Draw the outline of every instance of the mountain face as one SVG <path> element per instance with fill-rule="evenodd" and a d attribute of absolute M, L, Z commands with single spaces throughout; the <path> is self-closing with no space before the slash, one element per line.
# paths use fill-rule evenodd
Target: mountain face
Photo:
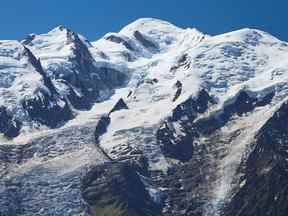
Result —
<path fill-rule="evenodd" d="M 142 18 L 128 25 L 117 33 L 109 33 L 93 43 L 66 27 L 60 26 L 45 34 L 32 34 L 22 41 L 0 41 L 0 216 L 25 216 L 38 215 L 69 216 L 73 215 L 92 216 L 98 215 L 167 216 L 288 216 L 288 131 L 286 123 L 288 118 L 288 44 L 264 32 L 254 29 L 244 29 L 211 37 L 192 28 L 182 29 L 167 22 L 150 18 Z"/>
<path fill-rule="evenodd" d="M 1 126 L 0 131 L 6 136 L 10 138 L 19 135 L 21 127 L 22 126 L 32 127 L 34 121 L 38 122 L 51 127 L 56 127 L 59 123 L 71 119 L 72 113 L 65 98 L 58 93 L 50 78 L 46 74 L 37 58 L 32 54 L 30 50 L 18 42 L 14 41 L 1 41 L 0 50 L 1 90 L 1 112 L 0 116 L 1 122 Z"/>

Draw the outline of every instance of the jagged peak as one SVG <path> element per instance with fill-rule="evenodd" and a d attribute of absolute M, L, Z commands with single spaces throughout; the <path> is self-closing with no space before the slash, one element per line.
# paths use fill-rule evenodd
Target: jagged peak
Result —
<path fill-rule="evenodd" d="M 31 49 L 34 54 L 39 58 L 44 59 L 48 58 L 51 56 L 57 56 L 61 57 L 74 55 L 73 54 L 76 49 L 85 49 L 92 46 L 86 38 L 81 35 L 62 25 L 60 25 L 53 29 L 47 33 L 37 35 L 33 34 L 28 36 L 25 40 L 21 41 L 21 43 Z"/>
<path fill-rule="evenodd" d="M 60 25 L 56 27 L 49 31 L 48 34 L 51 34 L 60 32 L 65 33 L 69 31 L 71 31 L 71 29 L 68 29 L 70 28 L 63 26 L 65 25 Z"/>
<path fill-rule="evenodd" d="M 71 42 L 78 40 L 80 40 L 88 46 L 92 46 L 88 40 L 82 35 L 81 35 L 74 31 L 69 28 L 62 25 L 60 25 L 56 27 L 55 28 L 48 32 L 48 34 L 53 35 L 61 34 L 65 35 L 68 41 Z"/>
<path fill-rule="evenodd" d="M 73 35 L 74 37 L 78 37 L 78 34 L 70 29 L 62 25 L 59 25 L 46 33 L 42 34 L 37 34 L 33 33 L 28 35 L 21 43 L 25 45 L 33 45 L 30 43 L 34 40 L 40 40 L 45 39 L 44 41 L 54 40 L 54 43 L 61 43 L 63 42 L 72 39 L 68 37 L 70 37 Z M 41 41 L 37 41 L 38 44 Z M 84 38 L 83 36 L 80 38 Z"/>
<path fill-rule="evenodd" d="M 20 42 L 24 45 L 27 46 L 33 50 L 33 47 L 37 47 L 35 48 L 39 49 L 47 47 L 47 44 L 49 44 L 49 46 L 57 47 L 62 46 L 65 44 L 67 44 L 69 32 L 73 32 L 67 28 L 66 28 L 63 26 L 59 26 L 51 30 L 47 33 L 41 34 L 34 34 L 36 33 L 30 34 L 23 40 Z"/>
<path fill-rule="evenodd" d="M 59 38 L 63 38 L 65 40 L 61 42 L 66 42 L 68 44 L 79 40 L 78 34 L 70 29 L 62 25 L 60 25 L 48 32 L 47 35 L 53 38 L 55 37 Z"/>

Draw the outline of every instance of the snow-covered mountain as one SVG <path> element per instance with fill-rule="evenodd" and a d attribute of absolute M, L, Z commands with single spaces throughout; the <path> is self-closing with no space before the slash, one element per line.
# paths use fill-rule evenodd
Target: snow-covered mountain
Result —
<path fill-rule="evenodd" d="M 95 42 L 90 42 L 84 37 L 62 26 L 40 35 L 32 34 L 22 41 L 0 41 L 0 131 L 2 135 L 0 142 L 0 216 L 30 215 L 136 215 L 247 216 L 286 216 L 288 212 L 288 153 L 286 120 L 288 116 L 288 44 L 264 32 L 254 29 L 244 29 L 215 36 L 204 34 L 193 28 L 182 29 L 167 22 L 151 18 L 139 19 L 125 27 L 118 33 L 109 33 Z"/>

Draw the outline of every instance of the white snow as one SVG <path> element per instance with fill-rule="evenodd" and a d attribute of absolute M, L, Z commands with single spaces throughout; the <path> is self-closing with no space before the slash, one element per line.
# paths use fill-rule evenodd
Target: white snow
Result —
<path fill-rule="evenodd" d="M 15 41 L 0 41 L 0 106 L 4 106 L 8 108 L 11 112 L 15 113 L 18 118 L 24 120 L 26 117 L 22 107 L 20 103 L 26 97 L 30 97 L 34 96 L 36 92 L 40 89 L 42 89 L 49 93 L 49 91 L 44 85 L 42 77 L 35 67 L 30 62 L 23 46 L 19 42 Z"/>
<path fill-rule="evenodd" d="M 111 123 L 107 133 L 102 137 L 101 146 L 108 151 L 128 141 L 127 133 L 125 136 L 117 135 L 119 131 L 128 130 L 139 127 L 146 128 L 154 128 L 163 120 L 171 114 L 171 110 L 191 96 L 196 95 L 200 88 L 205 88 L 218 98 L 218 105 L 212 109 L 221 109 L 221 106 L 235 96 L 243 88 L 266 95 L 270 91 L 274 90 L 275 86 L 279 86 L 287 80 L 286 71 L 288 64 L 283 61 L 287 58 L 288 48 L 287 44 L 262 31 L 251 29 L 245 29 L 216 36 L 208 36 L 193 28 L 181 29 L 167 22 L 152 18 L 144 18 L 135 21 L 122 29 L 119 33 L 110 33 L 99 40 L 92 43 L 93 47 L 87 45 L 98 65 L 111 63 L 112 67 L 122 67 L 123 71 L 127 67 L 131 74 L 131 78 L 127 86 L 117 90 L 109 100 L 96 104 L 90 111 L 80 112 L 78 116 L 66 125 L 82 124 L 95 116 L 108 113 L 118 99 L 123 98 L 130 109 L 116 112 L 111 115 Z M 31 46 L 35 53 L 40 57 L 44 64 L 50 67 L 57 64 L 63 66 L 65 60 L 71 53 L 71 45 L 67 44 L 67 29 L 59 27 L 46 34 L 35 36 Z M 160 48 L 157 53 L 152 53 L 142 48 L 134 37 L 134 31 L 139 31 Z M 109 41 L 104 38 L 112 34 L 114 34 L 124 39 L 137 48 L 133 52 L 121 44 Z M 184 85 L 180 96 L 173 104 L 172 99 L 175 93 L 174 85 L 178 79 Z M 176 71 L 171 69 L 183 55 L 187 55 L 188 66 L 181 66 Z M 127 52 L 137 58 L 133 61 L 128 63 L 122 55 Z M 101 52 L 106 53 L 108 60 L 99 56 Z M 157 79 L 157 82 L 152 84 L 146 81 Z M 127 98 L 130 91 L 133 93 Z"/>
<path fill-rule="evenodd" d="M 201 88 L 207 89 L 217 100 L 218 104 L 214 106 L 204 115 L 208 115 L 215 110 L 221 110 L 225 104 L 229 103 L 243 88 L 263 97 L 273 90 L 277 92 L 270 106 L 266 106 L 256 110 L 245 117 L 237 119 L 229 125 L 221 129 L 221 133 L 225 134 L 238 129 L 242 129 L 242 135 L 236 139 L 228 150 L 229 154 L 217 163 L 218 182 L 212 190 L 213 199 L 208 201 L 217 207 L 228 195 L 231 189 L 233 175 L 243 156 L 249 149 L 250 144 L 258 130 L 272 114 L 281 102 L 286 100 L 288 93 L 287 83 L 288 79 L 288 44 L 264 32 L 253 29 L 244 29 L 215 36 L 208 36 L 193 28 L 182 29 L 167 22 L 151 18 L 142 18 L 125 27 L 118 33 L 110 33 L 99 40 L 90 44 L 84 37 L 78 36 L 85 43 L 95 60 L 95 64 L 117 68 L 127 72 L 131 76 L 127 85 L 115 90 L 114 94 L 108 99 L 100 103 L 96 103 L 90 111 L 79 111 L 77 116 L 60 129 L 51 130 L 41 129 L 36 133 L 24 133 L 14 140 L 14 144 L 20 142 L 24 145 L 32 140 L 47 136 L 71 127 L 81 128 L 88 124 L 95 124 L 101 115 L 109 112 L 119 99 L 123 98 L 129 109 L 117 111 L 111 114 L 111 122 L 106 133 L 100 138 L 100 145 L 112 158 L 120 157 L 120 153 L 134 149 L 141 150 L 149 160 L 149 169 L 167 171 L 170 162 L 163 155 L 155 138 L 155 133 L 161 122 L 170 115 L 173 109 L 188 98 L 196 95 Z M 21 55 L 23 48 L 20 44 L 14 41 L 0 41 L 0 93 L 1 103 L 11 103 L 32 92 L 39 87 L 40 78 Z M 45 34 L 35 35 L 29 47 L 40 58 L 46 70 L 51 71 L 56 67 L 70 68 L 72 64 L 66 60 L 72 56 L 73 43 L 67 43 L 67 29 L 59 27 Z M 47 165 L 61 174 L 72 171 L 83 165 L 80 161 L 85 159 L 88 149 L 81 149 L 81 154 L 73 151 L 47 162 Z M 154 44 L 158 45 L 159 49 L 155 52 L 145 49 L 134 36 L 134 31 L 138 31 Z M 136 49 L 130 50 L 121 44 L 109 41 L 104 38 L 111 34 L 115 34 L 131 44 Z M 174 86 L 177 81 L 182 82 L 182 91 L 180 96 L 174 103 L 172 100 L 176 91 Z M 179 65 L 179 61 L 185 54 L 186 58 L 185 65 Z M 149 191 L 154 198 L 158 193 L 154 189 Z M 181 134 L 181 128 L 175 123 L 176 132 Z M 127 55 L 133 57 L 133 61 L 127 61 Z M 75 163 L 68 164 L 76 158 Z"/>

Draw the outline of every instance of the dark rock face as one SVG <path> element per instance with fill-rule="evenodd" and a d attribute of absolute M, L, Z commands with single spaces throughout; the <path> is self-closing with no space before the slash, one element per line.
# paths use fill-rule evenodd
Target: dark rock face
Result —
<path fill-rule="evenodd" d="M 188 215 L 195 216 L 204 215 L 205 210 L 208 200 L 211 200 L 214 195 L 209 192 L 214 188 L 218 178 L 216 171 L 218 169 L 216 161 L 220 160 L 226 155 L 225 146 L 229 146 L 234 138 L 238 136 L 241 132 L 237 130 L 232 132 L 227 138 L 220 134 L 218 129 L 227 123 L 233 115 L 242 115 L 253 110 L 257 107 L 263 106 L 270 103 L 275 93 L 269 94 L 262 98 L 252 97 L 248 92 L 240 92 L 229 104 L 228 102 L 219 115 L 219 113 L 213 114 L 208 118 L 199 119 L 195 120 L 199 113 L 204 113 L 210 105 L 216 102 L 207 92 L 203 90 L 198 97 L 189 99 L 174 109 L 172 116 L 161 126 L 157 133 L 157 137 L 162 150 L 165 156 L 180 160 L 184 164 L 178 164 L 171 168 L 166 176 L 162 177 L 158 183 L 162 187 L 165 185 L 168 189 L 165 193 L 168 198 L 166 202 L 168 207 L 164 210 L 163 214 L 169 216 Z M 246 213 L 239 214 L 240 210 L 245 208 L 246 203 L 245 199 L 240 202 L 236 197 L 232 205 L 227 207 L 225 216 L 238 215 L 257 215 L 255 211 L 250 211 L 254 213 L 248 214 L 249 206 Z M 248 197 L 255 184 L 238 196 L 242 198 L 244 193 Z M 200 143 L 196 139 L 201 136 L 205 136 L 205 140 Z M 255 200 L 261 198 L 259 197 L 249 201 L 252 207 L 256 201 Z M 174 125 L 178 123 L 178 132 L 180 127 L 181 132 L 177 134 Z M 256 162 L 252 161 L 250 166 L 254 167 Z M 282 183 L 285 177 L 281 178 L 278 183 Z M 259 190 L 263 189 L 259 180 Z M 260 215 L 265 215 L 262 210 Z M 286 191 L 282 193 L 287 195 L 287 190 Z M 272 181 L 272 176 L 268 181 Z M 279 174 L 278 170 L 274 172 Z M 241 206 L 237 205 L 242 202 Z M 269 157 L 265 159 L 269 161 Z M 254 169 L 251 173 L 255 173 Z M 266 214 L 270 216 L 274 214 Z M 212 213 L 213 216 L 217 213 Z M 253 179 L 256 179 L 254 175 Z"/>
<path fill-rule="evenodd" d="M 204 113 L 208 108 L 209 103 L 215 103 L 214 99 L 204 90 L 201 90 L 195 99 L 191 98 L 179 105 L 173 110 L 172 115 L 172 120 L 175 121 L 180 120 L 182 117 L 187 116 L 190 121 L 192 121 L 194 120 L 198 113 Z"/>
<path fill-rule="evenodd" d="M 67 31 L 67 37 L 69 42 L 74 44 L 75 46 L 73 51 L 75 55 L 69 60 L 74 63 L 74 68 L 72 68 L 72 71 L 78 71 L 81 76 L 76 76 L 76 83 L 70 83 L 75 85 L 76 87 L 80 87 L 85 95 L 89 97 L 99 97 L 99 90 L 104 90 L 108 87 L 116 87 L 122 85 L 127 77 L 122 73 L 111 68 L 105 67 L 96 67 L 94 64 L 94 60 L 90 53 L 88 49 L 82 42 L 76 33 L 71 31 Z"/>
<path fill-rule="evenodd" d="M 88 101 L 94 101 L 98 99 L 100 90 L 107 90 L 107 88 L 101 79 L 99 75 L 97 70 L 93 64 L 94 61 L 88 49 L 82 42 L 79 38 L 77 34 L 71 31 L 67 31 L 67 39 L 69 43 L 73 43 L 75 46 L 73 50 L 74 56 L 69 59 L 70 62 L 72 62 L 72 68 L 68 69 L 70 70 L 63 78 L 61 71 L 61 67 L 55 74 L 59 73 L 61 79 L 63 79 L 73 87 L 80 90 L 83 95 L 77 97 L 83 97 L 88 98 Z M 83 104 L 83 108 L 91 106 L 93 104 Z M 70 93 L 68 97 L 73 98 L 74 93 Z M 75 98 L 75 100 L 72 99 L 71 102 L 75 101 L 80 98 Z M 77 103 L 76 105 L 78 108 L 81 104 Z"/>
<path fill-rule="evenodd" d="M 253 110 L 254 106 L 253 106 L 255 102 L 256 104 L 257 99 L 255 98 L 250 97 L 248 93 L 244 91 L 241 91 L 238 95 L 233 105 L 230 105 L 226 106 L 227 113 L 237 113 L 239 116 L 243 114 Z"/>
<path fill-rule="evenodd" d="M 43 91 L 42 91 L 37 94 L 37 95 L 30 97 L 25 98 L 22 104 L 24 109 L 27 111 L 32 120 L 38 121 L 39 122 L 52 128 L 59 126 L 59 124 L 71 119 L 73 117 L 72 112 L 68 105 L 68 103 L 64 100 L 59 98 L 59 99 L 51 97 L 47 92 Z"/>
<path fill-rule="evenodd" d="M 157 45 L 155 44 L 151 41 L 146 38 L 141 32 L 137 31 L 135 31 L 134 34 L 133 34 L 136 39 L 146 48 L 151 50 L 152 51 L 157 51 L 158 49 Z"/>
<path fill-rule="evenodd" d="M 237 115 L 240 116 L 244 114 L 252 111 L 257 107 L 265 106 L 266 105 L 270 103 L 273 98 L 275 93 L 273 92 L 269 94 L 262 98 L 259 98 L 251 96 L 245 91 L 240 91 L 238 94 L 231 102 L 227 103 L 221 111 L 211 115 L 210 117 L 199 120 L 196 124 L 197 129 L 200 133 L 205 134 L 209 134 L 213 132 L 221 127 L 227 123 L 233 115 Z"/>
<path fill-rule="evenodd" d="M 127 79 L 127 75 L 114 69 L 105 66 L 97 67 L 94 59 L 90 53 L 86 44 L 81 40 L 77 34 L 70 30 L 63 27 L 58 28 L 65 33 L 67 38 L 66 43 L 69 44 L 73 44 L 72 49 L 73 54 L 67 61 L 72 64 L 68 65 L 60 65 L 43 70 L 40 60 L 37 59 L 26 46 L 23 54 L 27 56 L 29 61 L 40 74 L 43 78 L 44 88 L 40 88 L 35 94 L 23 99 L 22 105 L 32 120 L 39 122 L 53 128 L 70 119 L 74 116 L 69 106 L 71 104 L 75 109 L 84 110 L 90 109 L 95 102 L 108 98 L 112 93 L 114 88 L 123 85 Z M 29 45 L 34 38 L 35 37 L 31 36 L 21 43 Z M 60 89 L 67 89 L 63 91 L 65 95 L 59 95 Z M 49 91 L 45 88 L 47 87 Z"/>
<path fill-rule="evenodd" d="M 204 163 L 204 160 L 192 160 L 187 163 L 177 166 L 173 167 L 168 174 L 161 178 L 160 185 L 169 188 L 165 193 L 168 198 L 166 201 L 169 207 L 164 210 L 163 215 L 168 216 L 203 216 L 203 207 L 206 203 L 209 197 L 209 193 L 210 185 L 208 184 L 207 177 L 209 176 L 211 181 L 213 181 L 214 176 L 211 176 L 212 170 L 216 168 L 213 166 L 209 167 Z"/>
<path fill-rule="evenodd" d="M 68 92 L 67 98 L 74 108 L 80 110 L 89 110 L 92 106 L 92 104 L 90 100 L 86 97 L 77 93 L 77 90 L 71 86 L 68 82 L 64 80 L 60 80 L 60 82 L 65 84 L 68 88 L 69 90 L 69 94 Z"/>
<path fill-rule="evenodd" d="M 98 166 L 90 170 L 83 179 L 82 184 L 82 191 L 83 197 L 90 206 L 91 215 L 126 216 L 145 216 L 160 215 L 157 209 L 154 205 L 139 176 L 129 163 L 108 163 L 101 166 Z"/>
<path fill-rule="evenodd" d="M 244 114 L 245 113 L 253 111 L 254 108 L 257 107 L 264 106 L 270 103 L 273 98 L 275 93 L 273 92 L 269 94 L 268 94 L 263 98 L 258 99 L 257 97 L 250 96 L 248 91 L 243 90 L 239 92 L 234 102 L 225 106 L 224 111 L 225 112 L 227 113 L 227 116 L 230 116 L 235 113 L 240 116 Z"/>
<path fill-rule="evenodd" d="M 48 67 L 47 71 L 50 75 L 52 79 L 56 80 L 58 83 L 62 83 L 67 87 L 68 91 L 67 95 L 65 95 L 69 100 L 73 107 L 77 109 L 90 109 L 93 104 L 104 99 L 109 97 L 112 93 L 114 88 L 123 85 L 127 79 L 127 75 L 115 69 L 109 67 L 103 66 L 97 66 L 95 61 L 88 49 L 86 45 L 82 42 L 78 35 L 71 30 L 67 29 L 67 36 L 66 34 L 68 44 L 73 43 L 73 54 L 67 61 L 72 64 L 68 65 L 59 65 L 51 67 Z"/>
<path fill-rule="evenodd" d="M 148 78 L 146 79 L 142 79 L 138 81 L 136 86 L 137 88 L 143 84 L 147 84 L 154 85 L 158 83 L 158 79 L 154 78 L 152 79 Z"/>
<path fill-rule="evenodd" d="M 101 136 L 105 133 L 106 133 L 108 127 L 110 123 L 110 119 L 109 115 L 103 115 L 99 120 L 96 126 L 94 134 L 95 136 L 96 144 L 100 143 L 99 142 L 99 140 L 100 136 Z"/>
<path fill-rule="evenodd" d="M 194 138 L 193 145 L 193 154 L 191 159 L 182 164 L 178 164 L 171 168 L 166 176 L 162 177 L 159 184 L 162 188 L 165 185 L 168 189 L 165 193 L 168 198 L 166 201 L 168 206 L 162 214 L 166 216 L 180 216 L 184 215 L 191 216 L 213 216 L 218 215 L 215 210 L 212 214 L 213 208 L 209 202 L 214 197 L 213 191 L 219 179 L 219 175 L 217 175 L 217 171 L 219 168 L 217 163 L 226 155 L 225 146 L 232 144 L 230 138 L 219 136 L 216 130 L 213 134 L 210 134 L 209 138 L 202 143 L 198 142 L 198 140 Z M 212 209 L 212 211 L 207 214 L 207 209 Z M 236 134 L 231 134 L 231 137 L 238 135 Z M 232 214 L 228 216 L 235 215 Z"/>
<path fill-rule="evenodd" d="M 189 160 L 192 157 L 193 153 L 193 134 L 188 133 L 188 134 L 181 135 L 177 135 L 173 126 L 170 126 L 169 123 L 165 122 L 162 126 L 157 132 L 157 139 L 159 142 L 162 151 L 166 157 L 169 157 L 178 159 L 184 162 Z"/>
<path fill-rule="evenodd" d="M 187 54 L 182 55 L 178 60 L 177 63 L 170 68 L 171 73 L 172 72 L 174 72 L 178 69 L 182 67 L 185 69 L 189 69 L 190 68 L 191 60 Z"/>
<path fill-rule="evenodd" d="M 24 55 L 26 55 L 28 57 L 29 61 L 34 67 L 39 74 L 43 77 L 44 85 L 50 90 L 52 94 L 56 94 L 57 92 L 54 85 L 53 84 L 50 78 L 47 76 L 42 67 L 40 60 L 36 58 L 28 48 L 24 46 Z"/>
<path fill-rule="evenodd" d="M 110 35 L 104 38 L 107 39 L 105 40 L 111 41 L 115 43 L 118 43 L 123 45 L 129 50 L 134 51 L 134 47 L 131 45 L 130 44 L 128 41 L 121 37 L 113 34 Z"/>
<path fill-rule="evenodd" d="M 3 133 L 6 137 L 11 138 L 15 137 L 20 134 L 19 133 L 21 127 L 21 123 L 14 118 L 12 114 L 8 113 L 7 109 L 4 107 L 0 107 L 0 133 Z"/>
<path fill-rule="evenodd" d="M 203 113 L 207 110 L 209 103 L 214 103 L 214 101 L 205 90 L 201 90 L 196 98 L 190 98 L 181 104 L 176 107 L 173 111 L 172 116 L 165 121 L 162 125 L 157 132 L 157 139 L 162 150 L 165 156 L 178 159 L 182 161 L 187 161 L 192 158 L 193 152 L 193 139 L 198 136 L 196 131 L 193 126 L 193 122 L 199 113 Z M 177 134 L 173 124 L 177 124 L 181 130 L 181 134 Z"/>
<path fill-rule="evenodd" d="M 35 94 L 30 96 L 23 99 L 22 104 L 23 108 L 27 111 L 31 119 L 39 122 L 53 128 L 57 127 L 59 124 L 64 122 L 72 118 L 72 112 L 66 100 L 62 98 L 58 93 L 54 85 L 51 80 L 44 71 L 42 67 L 41 62 L 33 55 L 29 49 L 25 47 L 24 54 L 28 57 L 29 61 L 43 78 L 44 86 L 48 88 L 49 92 L 43 88 L 38 90 Z"/>
<path fill-rule="evenodd" d="M 84 73 L 79 75 L 75 73 L 71 74 L 67 77 L 64 77 L 65 80 L 60 79 L 60 82 L 65 83 L 69 89 L 69 93 L 67 97 L 73 106 L 77 109 L 90 109 L 94 103 L 102 100 L 109 97 L 112 93 L 114 88 L 121 86 L 125 83 L 128 78 L 124 73 L 108 67 L 102 67 L 96 68 L 92 62 L 86 62 L 84 59 L 82 64 L 87 68 L 81 68 L 77 66 L 72 71 L 80 71 L 80 73 Z M 77 94 L 79 93 L 75 92 L 80 90 L 82 94 Z"/>
<path fill-rule="evenodd" d="M 83 199 L 89 206 L 91 215 L 132 216 L 144 215 L 187 216 L 284 216 L 288 215 L 288 131 L 287 127 L 288 113 L 288 103 L 283 104 L 280 108 L 258 132 L 247 161 L 243 161 L 234 180 L 235 187 L 226 202 L 221 194 L 216 201 L 216 208 L 213 203 L 217 187 L 223 173 L 218 171 L 223 168 L 220 163 L 233 149 L 224 147 L 236 143 L 234 138 L 251 126 L 249 121 L 247 128 L 234 126 L 246 119 L 255 108 L 268 105 L 274 97 L 274 92 L 259 99 L 256 93 L 243 90 L 225 104 L 223 109 L 203 118 L 200 114 L 206 113 L 210 105 L 217 102 L 206 90 L 201 90 L 197 96 L 189 98 L 177 106 L 157 130 L 156 137 L 161 150 L 169 163 L 171 158 L 181 162 L 172 161 L 166 173 L 151 168 L 148 162 L 155 160 L 154 155 L 148 154 L 154 151 L 155 137 L 154 128 L 130 128 L 115 132 L 112 136 L 120 135 L 130 139 L 114 147 L 107 153 L 102 149 L 106 161 L 111 161 L 93 168 L 86 173 L 82 180 L 81 196 L 79 200 L 79 184 L 53 184 L 49 189 L 55 189 L 56 193 L 48 193 L 47 200 L 56 196 L 60 205 L 65 205 L 67 198 L 76 202 Z M 74 32 L 67 30 L 67 43 L 73 43 L 74 54 L 68 61 L 72 66 L 67 67 L 68 73 L 64 73 L 64 67 L 56 69 L 50 77 L 43 71 L 40 60 L 36 59 L 29 50 L 25 48 L 25 55 L 43 78 L 44 86 L 40 88 L 32 95 L 23 100 L 23 106 L 31 118 L 50 127 L 56 127 L 73 116 L 68 104 L 72 104 L 76 109 L 88 109 L 96 102 L 113 93 L 114 88 L 123 85 L 127 79 L 127 75 L 109 66 L 97 66 L 86 45 Z M 46 162 L 56 154 L 64 155 L 66 150 L 78 152 L 77 146 L 96 141 L 97 152 L 101 152 L 100 137 L 109 130 L 111 112 L 129 108 L 122 97 L 107 115 L 102 116 L 94 129 L 90 127 L 77 134 L 78 128 L 57 135 L 44 137 L 24 145 L 0 145 L 0 176 L 6 176 L 7 171 L 1 167 L 19 165 L 31 159 L 36 155 Z M 33 205 L 23 205 L 29 196 L 34 187 L 38 189 L 38 184 L 48 188 L 52 181 L 35 182 L 31 184 L 32 177 L 38 179 L 41 172 L 52 172 L 47 164 L 47 170 L 40 166 L 24 174 L 22 181 L 5 182 L 9 187 L 4 197 L 4 206 L 9 206 L 2 211 L 5 216 L 21 215 Z M 117 35 L 110 35 L 104 39 L 121 44 L 128 49 L 121 54 L 129 61 L 133 61 L 133 43 L 137 40 L 138 45 L 151 52 L 156 52 L 159 48 L 148 35 L 135 31 L 133 40 L 129 41 Z M 18 135 L 21 125 L 5 107 L 0 107 L 0 131 L 10 138 Z M 189 55 L 185 54 L 180 57 L 170 72 L 175 72 L 180 68 L 189 69 L 191 62 Z M 222 54 L 236 59 L 242 55 L 241 50 L 229 45 L 223 47 Z M 176 90 L 172 102 L 177 101 L 182 92 L 182 83 L 178 80 L 174 86 Z M 156 85 L 159 80 L 143 78 L 137 83 L 137 87 L 143 84 Z M 57 82 L 68 88 L 67 95 L 61 96 L 55 86 Z M 64 189 L 69 195 L 62 200 L 58 198 L 58 189 Z M 65 183 L 72 179 L 79 179 L 76 175 L 67 175 L 60 181 Z M 258 38 L 251 34 L 246 42 L 258 44 Z M 135 143 L 147 143 L 144 148 L 133 147 Z M 35 37 L 31 35 L 23 44 L 29 44 Z M 94 133 L 94 137 L 83 142 L 82 137 L 86 137 Z M 73 132 L 78 139 L 66 140 Z M 69 213 L 65 208 L 59 215 Z M 135 96 L 131 90 L 127 97 Z M 212 208 L 208 214 L 205 208 Z M 78 190 L 69 190 L 74 187 Z M 137 138 L 132 136 L 137 133 Z M 71 146 L 71 140 L 75 146 Z M 158 157 L 158 145 L 156 151 Z M 58 140 L 61 145 L 57 146 Z"/>
<path fill-rule="evenodd" d="M 39 87 L 35 89 L 33 93 L 22 98 L 20 102 L 15 102 L 21 104 L 14 104 L 14 106 L 22 106 L 24 110 L 21 109 L 21 112 L 24 112 L 26 117 L 26 111 L 28 119 L 41 123 L 53 128 L 58 126 L 59 124 L 72 118 L 72 112 L 69 107 L 67 101 L 60 96 L 56 89 L 51 80 L 43 70 L 40 60 L 36 58 L 30 50 L 24 46 L 24 51 L 20 54 L 25 57 L 35 70 L 40 74 L 42 78 L 39 82 Z M 19 133 L 22 123 L 19 118 L 13 114 L 8 112 L 5 107 L 1 107 L 1 128 L 0 132 L 4 134 L 8 138 L 16 137 Z"/>
<path fill-rule="evenodd" d="M 124 109 L 128 109 L 128 106 L 127 105 L 121 97 L 114 106 L 109 113 L 110 115 L 110 113 Z"/>
<path fill-rule="evenodd" d="M 288 156 L 287 152 L 288 148 L 288 141 L 287 137 L 288 131 L 287 125 L 288 115 L 288 105 L 286 101 L 281 107 L 260 130 L 256 138 L 256 142 L 254 151 L 250 155 L 245 165 L 244 163 L 239 171 L 240 172 L 245 174 L 240 181 L 244 182 L 242 187 L 238 189 L 231 201 L 225 208 L 225 215 L 254 216 L 282 216 L 287 215 L 288 211 L 288 164 L 287 162 Z"/>
<path fill-rule="evenodd" d="M 176 91 L 174 96 L 172 100 L 174 103 L 176 101 L 181 94 L 182 90 L 182 84 L 178 79 L 177 82 L 175 84 Z"/>

